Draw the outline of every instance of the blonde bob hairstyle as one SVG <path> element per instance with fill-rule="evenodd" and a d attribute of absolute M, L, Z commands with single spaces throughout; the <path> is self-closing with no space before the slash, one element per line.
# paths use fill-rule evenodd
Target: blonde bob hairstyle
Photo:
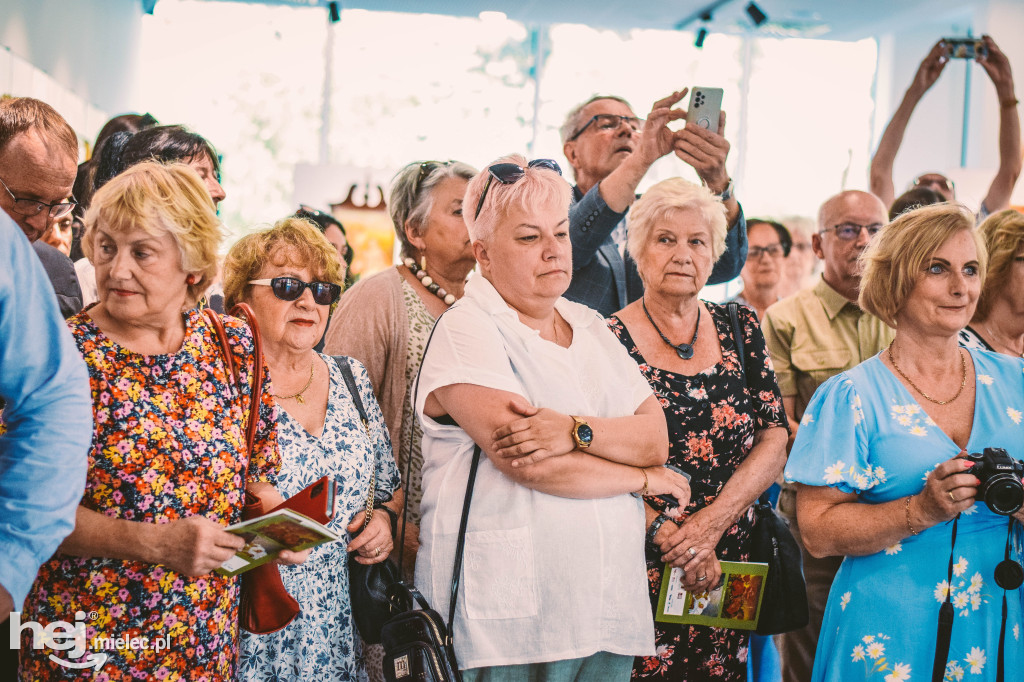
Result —
<path fill-rule="evenodd" d="M 525 209 L 558 201 L 564 208 L 564 213 L 567 219 L 572 193 L 569 183 L 553 170 L 540 167 L 529 168 L 525 156 L 515 154 L 502 157 L 488 164 L 468 184 L 463 201 L 463 216 L 472 242 L 488 240 L 501 220 L 514 208 Z M 500 163 L 513 163 L 526 170 L 523 176 L 513 183 L 506 185 L 491 177 L 488 168 Z M 478 218 L 473 218 L 481 195 L 490 178 L 490 185 Z"/>
<path fill-rule="evenodd" d="M 706 187 L 676 177 L 662 181 L 649 188 L 629 211 L 627 249 L 639 265 L 646 254 L 655 225 L 662 221 L 672 219 L 676 213 L 688 209 L 695 210 L 702 216 L 710 231 L 712 264 L 716 263 L 724 252 L 728 226 L 726 219 L 726 210 L 721 200 Z M 646 284 L 642 268 L 638 268 L 639 273 Z"/>
<path fill-rule="evenodd" d="M 980 321 L 988 317 L 994 299 L 1006 280 L 1017 256 L 1024 244 L 1024 214 L 1012 209 L 1007 209 L 991 215 L 978 227 L 978 232 L 985 244 L 988 254 L 988 266 L 986 277 L 974 317 L 974 321 Z"/>
<path fill-rule="evenodd" d="M 94 254 L 96 230 L 100 228 L 108 232 L 127 232 L 138 228 L 155 237 L 169 232 L 179 249 L 181 271 L 198 276 L 196 282 L 188 285 L 183 310 L 192 307 L 199 301 L 215 277 L 218 269 L 217 251 L 223 237 L 222 226 L 209 193 L 196 171 L 186 164 L 176 163 L 167 165 L 155 162 L 144 162 L 132 167 L 111 180 L 96 192 L 84 217 L 83 252 L 95 264 Z"/>
<path fill-rule="evenodd" d="M 974 240 L 978 256 L 979 274 L 984 287 L 987 259 L 985 244 L 975 230 L 975 217 L 965 206 L 954 203 L 943 203 L 923 207 L 904 213 L 881 230 L 862 255 L 863 270 L 861 278 L 859 300 L 860 307 L 879 318 L 890 327 L 896 327 L 896 317 L 923 276 L 926 267 L 936 251 L 951 238 L 962 231 L 968 232 Z"/>
<path fill-rule="evenodd" d="M 314 280 L 324 281 L 344 286 L 344 273 L 335 248 L 312 222 L 301 218 L 289 217 L 278 222 L 270 228 L 247 235 L 234 244 L 228 253 L 224 263 L 223 284 L 225 310 L 229 310 L 245 299 L 251 287 L 249 281 L 257 278 L 268 262 L 280 266 L 291 264 L 301 268 L 308 267 Z"/>

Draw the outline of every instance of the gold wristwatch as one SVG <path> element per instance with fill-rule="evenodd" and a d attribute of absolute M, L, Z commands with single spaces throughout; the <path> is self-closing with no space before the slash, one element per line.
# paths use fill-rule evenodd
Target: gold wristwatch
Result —
<path fill-rule="evenodd" d="M 584 420 L 579 417 L 570 415 L 574 422 L 571 434 L 577 448 L 582 449 L 586 449 L 591 445 L 593 438 L 593 431 L 590 425 Z"/>

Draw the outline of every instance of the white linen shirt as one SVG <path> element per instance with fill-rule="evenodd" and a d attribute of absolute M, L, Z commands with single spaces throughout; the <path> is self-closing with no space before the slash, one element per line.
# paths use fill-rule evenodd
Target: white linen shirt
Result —
<path fill-rule="evenodd" d="M 454 624 L 454 646 L 461 669 L 564 660 L 588 656 L 601 651 L 630 656 L 654 654 L 654 632 L 644 557 L 644 515 L 641 501 L 627 493 L 609 498 L 581 500 L 558 497 L 529 489 L 504 476 L 483 453 L 470 509 L 463 573 Z M 538 332 L 524 325 L 487 280 L 478 275 L 468 281 L 464 297 L 439 319 L 422 364 L 414 408 L 423 426 L 423 502 L 415 582 L 437 611 L 447 618 L 455 547 L 474 445 L 468 434 L 457 426 L 442 425 L 422 413 L 426 397 L 438 387 L 466 383 L 519 394 L 534 405 L 569 414 L 609 417 L 632 415 L 653 392 L 632 358 L 595 311 L 561 297 L 554 306 L 573 329 L 572 344 L 566 349 L 541 338 Z"/>

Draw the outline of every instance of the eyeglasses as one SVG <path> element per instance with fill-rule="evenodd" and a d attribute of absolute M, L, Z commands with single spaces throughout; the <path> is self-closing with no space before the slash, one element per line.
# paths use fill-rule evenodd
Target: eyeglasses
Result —
<path fill-rule="evenodd" d="M 765 254 L 773 258 L 777 258 L 783 256 L 784 250 L 781 244 L 773 244 L 765 247 L 752 247 L 748 249 L 748 260 L 756 260 Z"/>
<path fill-rule="evenodd" d="M 618 128 L 620 124 L 624 122 L 631 127 L 634 132 L 639 131 L 643 126 L 645 120 L 632 116 L 628 116 L 609 114 L 598 114 L 593 116 L 578 130 L 567 141 L 573 141 L 579 137 L 585 130 L 593 124 L 598 130 L 612 130 Z"/>
<path fill-rule="evenodd" d="M 337 284 L 321 281 L 305 282 L 295 277 L 276 277 L 268 279 L 251 280 L 247 283 L 254 285 L 270 286 L 275 296 L 283 301 L 294 301 L 302 295 L 305 289 L 309 288 L 315 302 L 319 305 L 332 305 L 338 300 L 341 294 L 341 287 Z"/>
<path fill-rule="evenodd" d="M 420 163 L 418 176 L 414 186 L 413 192 L 414 196 L 419 194 L 422 182 L 436 169 L 442 167 L 447 167 L 455 163 L 452 159 L 444 162 L 436 161 L 425 161 Z"/>
<path fill-rule="evenodd" d="M 31 199 L 16 197 L 4 181 L 0 180 L 0 183 L 12 198 L 14 206 L 12 210 L 25 217 L 34 217 L 40 213 L 44 208 L 48 208 L 48 219 L 55 220 L 62 218 L 72 211 L 78 204 L 72 196 L 72 201 L 50 204 Z"/>
<path fill-rule="evenodd" d="M 821 231 L 823 233 L 829 229 L 834 230 L 838 238 L 845 241 L 851 241 L 858 238 L 862 230 L 867 230 L 869 237 L 874 237 L 883 228 L 883 224 L 879 223 L 864 226 L 854 223 L 847 222 L 827 228 Z"/>
<path fill-rule="evenodd" d="M 913 182 L 913 187 L 938 188 L 950 192 L 955 192 L 955 187 L 953 181 L 941 175 L 935 174 L 928 174 L 916 177 Z"/>
<path fill-rule="evenodd" d="M 493 179 L 497 179 L 501 183 L 506 185 L 515 183 L 525 175 L 525 169 L 515 163 L 500 163 L 492 165 L 488 169 L 489 176 L 482 192 L 475 211 L 474 220 L 478 218 Z M 561 175 L 561 170 L 557 162 L 551 159 L 535 159 L 528 163 L 528 168 L 540 168 L 553 171 Z"/>

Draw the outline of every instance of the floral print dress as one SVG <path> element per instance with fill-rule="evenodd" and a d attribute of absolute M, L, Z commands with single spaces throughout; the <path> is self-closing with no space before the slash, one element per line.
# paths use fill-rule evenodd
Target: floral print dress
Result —
<path fill-rule="evenodd" d="M 275 483 L 280 463 L 275 425 L 276 410 L 268 380 L 259 401 L 259 422 L 254 452 L 247 454 L 244 430 L 250 406 L 248 385 L 252 372 L 252 339 L 248 328 L 236 318 L 222 317 L 239 372 L 239 384 L 228 374 L 217 337 L 197 308 L 184 313 L 186 329 L 182 348 L 174 354 L 144 356 L 121 346 L 104 336 L 85 310 L 67 321 L 88 368 L 93 399 L 94 427 L 83 506 L 116 519 L 159 524 L 198 515 L 225 526 L 240 521 L 245 484 L 257 481 Z M 58 553 L 42 566 L 26 601 L 22 620 L 75 623 L 77 611 L 83 613 L 86 635 L 84 659 L 46 645 L 36 650 L 30 631 L 23 632 L 20 675 L 24 682 L 61 679 L 118 680 L 232 680 L 236 670 L 238 580 L 213 574 L 192 578 L 161 565 L 105 558 L 82 558 Z M 54 662 L 51 654 L 66 660 L 106 659 L 99 667 L 73 668 Z M 116 639 L 145 638 L 150 648 L 117 648 Z M 158 650 L 157 639 L 170 644 Z"/>
<path fill-rule="evenodd" d="M 669 462 L 691 475 L 691 500 L 686 508 L 670 507 L 655 499 L 647 501 L 656 508 L 662 508 L 671 519 L 681 521 L 694 512 L 711 504 L 752 448 L 755 431 L 777 426 L 788 428 L 781 397 L 756 316 L 748 307 L 739 307 L 739 322 L 744 335 L 746 384 L 740 371 L 727 306 L 703 302 L 714 320 L 722 351 L 722 361 L 690 377 L 650 366 L 638 350 L 626 327 L 614 316 L 609 319 L 609 326 L 637 362 L 664 409 L 669 431 Z M 648 680 L 746 680 L 749 631 L 656 622 L 656 656 L 636 658 L 632 678 Z M 715 551 L 719 560 L 748 561 L 747 547 L 753 518 L 750 510 L 725 532 Z M 656 609 L 664 566 L 659 554 L 647 550 L 646 556 L 652 609 Z"/>
<path fill-rule="evenodd" d="M 358 512 L 364 509 L 369 491 L 370 474 L 376 466 L 375 500 L 389 501 L 400 483 L 388 432 L 364 365 L 353 359 L 349 359 L 373 437 L 368 437 L 339 368 L 330 356 L 321 355 L 330 369 L 330 390 L 323 432 L 319 437 L 311 434 L 283 409 L 279 409 L 279 436 L 282 459 L 279 489 L 285 498 L 295 494 L 325 475 L 338 481 L 338 494 L 330 526 L 343 540 L 316 547 L 303 565 L 280 567 L 284 587 L 301 604 L 302 612 L 284 629 L 264 636 L 243 632 L 239 679 L 248 681 L 329 680 L 337 682 L 366 681 L 368 672 L 362 661 L 362 644 L 354 630 L 349 594 L 347 526 Z"/>
<path fill-rule="evenodd" d="M 955 614 L 944 680 L 980 682 L 996 680 L 1003 593 L 994 580 L 995 566 L 1003 560 L 1007 539 L 1007 517 L 994 514 L 981 500 L 959 516 L 951 581 L 947 580 L 953 524 L 944 522 L 909 536 L 876 554 L 845 557 L 831 588 L 811 679 L 837 682 L 931 680 L 940 605 L 949 593 Z M 832 378 L 819 388 L 805 411 L 785 472 L 787 480 L 814 486 L 828 486 L 857 495 L 860 503 L 881 503 L 920 493 L 930 470 L 958 454 L 961 450 L 933 421 L 877 355 L 854 368 Z M 1024 459 L 1024 361 L 981 350 L 969 349 L 977 375 L 974 420 L 966 451 L 979 453 L 986 447 L 1002 447 L 1015 459 Z M 1006 593 L 1005 680 L 1019 680 L 1024 669 L 1022 605 L 1024 594 L 1020 588 Z M 1019 522 L 1016 540 L 1010 548 L 1010 558 L 1021 562 Z"/>

